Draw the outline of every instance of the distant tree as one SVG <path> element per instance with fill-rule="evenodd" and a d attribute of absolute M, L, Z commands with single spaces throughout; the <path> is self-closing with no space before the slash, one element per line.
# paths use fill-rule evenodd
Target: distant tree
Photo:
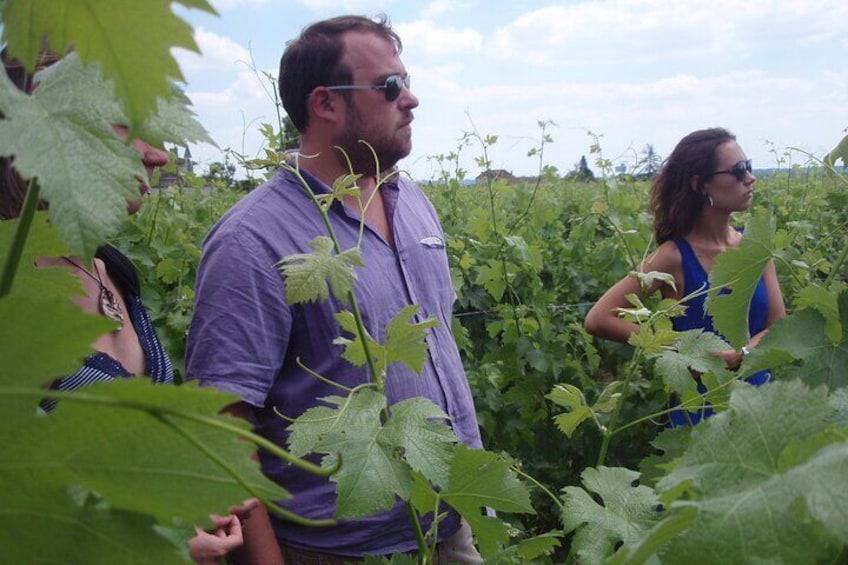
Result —
<path fill-rule="evenodd" d="M 206 182 L 206 185 L 226 188 L 238 191 L 248 192 L 257 186 L 257 181 L 251 178 L 243 179 L 237 179 L 235 175 L 236 167 L 226 155 L 223 162 L 212 162 L 209 166 L 206 173 L 201 176 Z"/>
<path fill-rule="evenodd" d="M 575 163 L 574 169 L 566 175 L 566 179 L 572 180 L 576 180 L 580 182 L 590 182 L 595 180 L 595 175 L 589 167 L 585 156 L 584 154 L 576 165 Z"/>
<path fill-rule="evenodd" d="M 655 175 L 660 169 L 662 162 L 662 158 L 655 152 L 654 148 L 651 144 L 647 144 L 640 154 L 641 158 L 637 164 L 637 171 L 634 177 L 640 179 L 649 179 Z"/>
<path fill-rule="evenodd" d="M 299 147 L 299 133 L 288 116 L 283 117 L 283 129 L 281 132 L 281 149 L 285 151 Z"/>

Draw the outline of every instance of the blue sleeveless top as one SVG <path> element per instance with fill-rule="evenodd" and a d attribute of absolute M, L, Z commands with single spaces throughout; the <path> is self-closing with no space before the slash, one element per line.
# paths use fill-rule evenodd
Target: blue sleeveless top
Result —
<path fill-rule="evenodd" d="M 684 283 L 683 295 L 688 295 L 699 290 L 709 289 L 708 274 L 702 266 L 690 244 L 683 238 L 674 238 L 674 242 L 677 246 L 681 254 Z M 687 309 L 684 315 L 672 319 L 673 330 L 678 331 L 700 329 L 718 334 L 713 326 L 713 318 L 706 313 L 705 306 L 706 295 L 702 294 L 685 302 Z M 766 328 L 768 312 L 768 300 L 764 277 L 760 277 L 754 292 L 748 315 L 748 328 L 750 335 L 754 335 Z M 674 411 L 670 413 L 670 427 L 695 424 L 713 414 L 712 408 L 706 407 L 701 410 L 693 412 Z M 745 381 L 758 386 L 771 380 L 771 373 L 767 370 L 750 376 Z M 702 394 L 706 392 L 706 388 L 699 381 L 697 390 Z M 731 291 L 725 287 L 718 294 L 726 294 Z M 678 403 L 673 400 L 673 406 Z"/>

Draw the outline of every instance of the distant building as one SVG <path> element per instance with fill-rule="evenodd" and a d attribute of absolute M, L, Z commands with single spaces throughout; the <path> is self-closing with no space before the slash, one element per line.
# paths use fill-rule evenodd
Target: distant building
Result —
<path fill-rule="evenodd" d="M 516 176 L 509 171 L 501 169 L 489 169 L 479 174 L 475 179 L 474 184 L 484 183 L 490 181 L 504 181 L 508 184 L 512 184 L 533 183 L 537 181 L 539 177 Z"/>
<path fill-rule="evenodd" d="M 501 169 L 497 169 L 493 170 L 489 169 L 484 171 L 477 176 L 475 180 L 479 183 L 480 182 L 503 180 L 509 183 L 516 183 L 516 177 L 511 172 Z"/>
<path fill-rule="evenodd" d="M 157 185 L 151 188 L 162 189 L 179 184 L 181 178 L 187 174 L 194 174 L 194 167 L 197 163 L 192 160 L 192 155 L 188 146 L 184 147 L 183 155 L 180 157 L 179 147 L 175 146 L 168 151 L 174 154 L 176 158 L 174 170 L 170 170 L 171 166 L 161 170 L 159 181 Z"/>

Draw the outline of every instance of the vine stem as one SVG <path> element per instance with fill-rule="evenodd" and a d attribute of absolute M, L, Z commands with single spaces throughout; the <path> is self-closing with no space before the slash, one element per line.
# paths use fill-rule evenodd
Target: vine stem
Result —
<path fill-rule="evenodd" d="M 629 395 L 631 381 L 636 372 L 636 368 L 641 361 L 644 355 L 644 351 L 639 347 L 628 365 L 628 371 L 625 377 L 622 388 L 621 395 L 611 416 L 609 424 L 606 430 L 604 430 L 601 448 L 596 465 L 598 467 L 604 464 L 611 440 L 615 430 L 615 426 L 623 406 Z"/>
<path fill-rule="evenodd" d="M 366 338 L 368 334 L 365 328 L 363 317 L 354 293 L 350 290 L 346 297 L 351 308 L 364 352 L 369 371 L 378 384 L 378 388 L 382 393 L 383 389 L 382 375 L 378 373 L 377 368 Z M 297 177 L 304 190 L 318 211 L 320 215 L 337 254 L 342 252 L 340 243 L 330 223 L 328 210 L 323 208 L 306 180 L 301 174 L 298 167 L 285 163 L 284 167 Z M 364 224 L 364 217 L 360 220 Z M 379 185 L 379 174 L 378 176 L 378 187 Z"/>
<path fill-rule="evenodd" d="M 13 238 L 12 244 L 3 269 L 2 278 L 0 278 L 0 298 L 7 296 L 11 290 L 12 286 L 35 215 L 40 192 L 39 185 L 30 179 L 27 192 Z"/>
<path fill-rule="evenodd" d="M 188 413 L 169 408 L 137 401 L 109 398 L 81 390 L 68 392 L 46 389 L 35 389 L 23 387 L 0 387 L 0 396 L 7 395 L 20 397 L 53 398 L 64 401 L 124 408 L 146 412 L 158 418 L 162 415 L 175 417 L 203 424 L 238 436 L 249 441 L 305 471 L 321 476 L 329 476 L 335 473 L 340 468 L 340 462 L 330 469 L 326 469 L 295 457 L 272 442 L 261 436 L 251 431 L 214 417 Z"/>
<path fill-rule="evenodd" d="M 257 491 L 241 478 L 238 472 L 198 438 L 180 426 L 167 415 L 159 413 L 150 414 L 183 437 L 226 472 L 243 488 L 255 498 L 259 499 L 265 506 L 284 518 L 298 524 L 310 527 L 330 526 L 336 524 L 335 520 L 319 520 L 304 518 L 280 506 L 274 501 L 261 496 Z"/>
<path fill-rule="evenodd" d="M 562 510 L 565 507 L 561 500 L 544 485 L 536 479 L 513 464 L 512 468 L 513 472 L 529 481 L 542 491 Z"/>
<path fill-rule="evenodd" d="M 419 553 L 418 565 L 427 565 L 430 561 L 428 557 L 426 542 L 421 526 L 411 502 L 407 501 L 405 506 L 417 541 Z"/>

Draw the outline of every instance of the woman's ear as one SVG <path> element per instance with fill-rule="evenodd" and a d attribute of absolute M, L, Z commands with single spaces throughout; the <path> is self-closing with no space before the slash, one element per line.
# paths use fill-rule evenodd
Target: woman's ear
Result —
<path fill-rule="evenodd" d="M 702 193 L 701 186 L 701 181 L 700 183 L 701 177 L 697 175 L 690 178 L 690 188 L 693 192 L 698 193 Z"/>

